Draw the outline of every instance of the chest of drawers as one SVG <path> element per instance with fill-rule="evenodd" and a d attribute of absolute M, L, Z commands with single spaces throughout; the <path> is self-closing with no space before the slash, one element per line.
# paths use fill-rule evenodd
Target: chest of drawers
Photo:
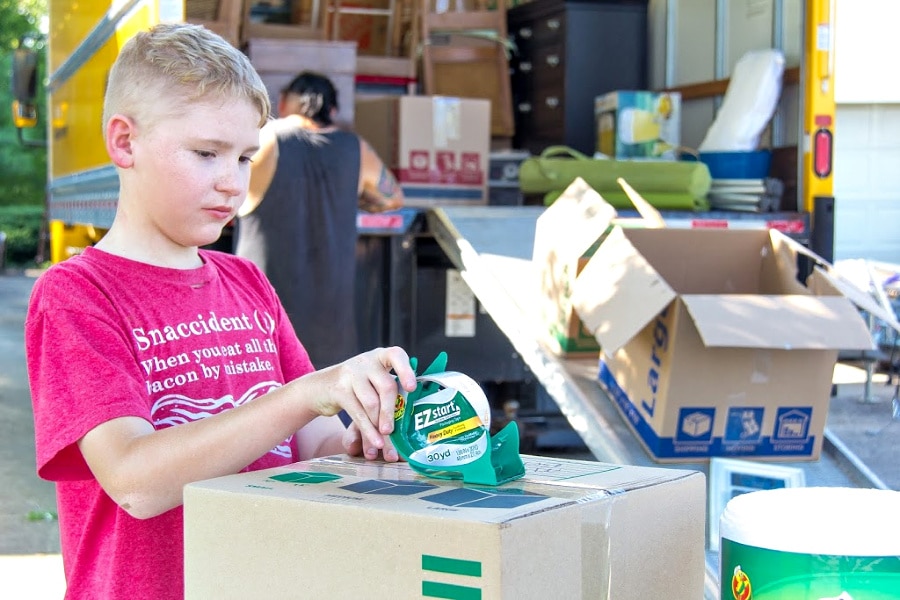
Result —
<path fill-rule="evenodd" d="M 537 154 L 550 145 L 564 144 L 591 155 L 596 143 L 593 106 L 595 97 L 614 90 L 645 89 L 647 77 L 647 0 L 534 0 L 508 10 L 507 19 L 509 35 L 517 48 L 510 60 L 511 83 L 515 121 L 514 147 Z"/>

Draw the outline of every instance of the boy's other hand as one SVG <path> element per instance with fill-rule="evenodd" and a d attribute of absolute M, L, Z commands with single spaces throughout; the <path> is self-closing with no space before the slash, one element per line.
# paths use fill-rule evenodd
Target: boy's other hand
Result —
<path fill-rule="evenodd" d="M 398 393 L 397 379 L 405 390 L 412 391 L 416 388 L 415 372 L 411 369 L 409 355 L 400 346 L 375 349 L 353 357 L 339 364 L 316 372 L 332 379 L 327 385 L 328 393 L 315 407 L 316 412 L 324 416 L 333 416 L 343 409 L 353 420 L 344 437 L 343 444 L 348 453 L 352 455 L 362 454 L 366 459 L 376 459 L 380 450 L 387 461 L 397 461 L 397 453 L 388 437 L 393 430 L 395 404 Z"/>
<path fill-rule="evenodd" d="M 369 452 L 365 444 L 358 427 L 355 422 L 351 422 L 345 431 L 342 442 L 344 450 L 349 456 L 364 456 L 369 460 L 377 459 L 379 454 L 379 449 Z M 381 458 L 386 462 L 397 462 L 403 460 L 396 449 L 390 437 L 385 437 L 385 443 L 384 447 L 380 449 Z"/>

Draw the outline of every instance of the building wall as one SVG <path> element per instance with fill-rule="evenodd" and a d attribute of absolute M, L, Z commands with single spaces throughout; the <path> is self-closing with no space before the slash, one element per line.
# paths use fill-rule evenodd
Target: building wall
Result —
<path fill-rule="evenodd" d="M 835 219 L 835 259 L 862 258 L 900 264 L 900 104 L 854 104 L 838 104 L 836 117 L 834 171 Z"/>
<path fill-rule="evenodd" d="M 900 78 L 891 74 L 888 59 L 895 55 L 896 24 L 900 18 L 900 3 L 895 0 L 837 0 L 835 26 L 835 98 L 837 105 L 835 136 L 834 181 L 835 211 L 835 259 L 862 258 L 900 264 Z"/>

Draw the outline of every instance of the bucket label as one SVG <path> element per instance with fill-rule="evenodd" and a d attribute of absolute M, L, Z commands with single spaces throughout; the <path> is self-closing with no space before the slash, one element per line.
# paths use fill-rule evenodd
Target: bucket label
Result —
<path fill-rule="evenodd" d="M 721 541 L 721 553 L 720 596 L 722 600 L 896 600 L 900 594 L 900 556 L 847 556 L 786 552 L 745 545 L 723 537 Z"/>

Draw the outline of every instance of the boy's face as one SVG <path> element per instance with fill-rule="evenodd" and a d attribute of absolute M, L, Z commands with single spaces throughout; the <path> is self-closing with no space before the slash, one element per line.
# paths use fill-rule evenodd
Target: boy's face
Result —
<path fill-rule="evenodd" d="M 247 192 L 250 173 L 250 158 L 259 146 L 259 112 L 249 100 L 235 99 L 224 101 L 213 99 L 186 104 L 183 110 L 160 119 L 149 128 L 139 126 L 132 142 L 134 161 L 129 171 L 129 193 L 138 200 L 130 203 L 130 211 L 141 223 L 141 233 L 152 238 L 147 242 L 159 244 L 158 249 L 203 246 L 218 239 L 224 226 L 234 217 Z"/>

